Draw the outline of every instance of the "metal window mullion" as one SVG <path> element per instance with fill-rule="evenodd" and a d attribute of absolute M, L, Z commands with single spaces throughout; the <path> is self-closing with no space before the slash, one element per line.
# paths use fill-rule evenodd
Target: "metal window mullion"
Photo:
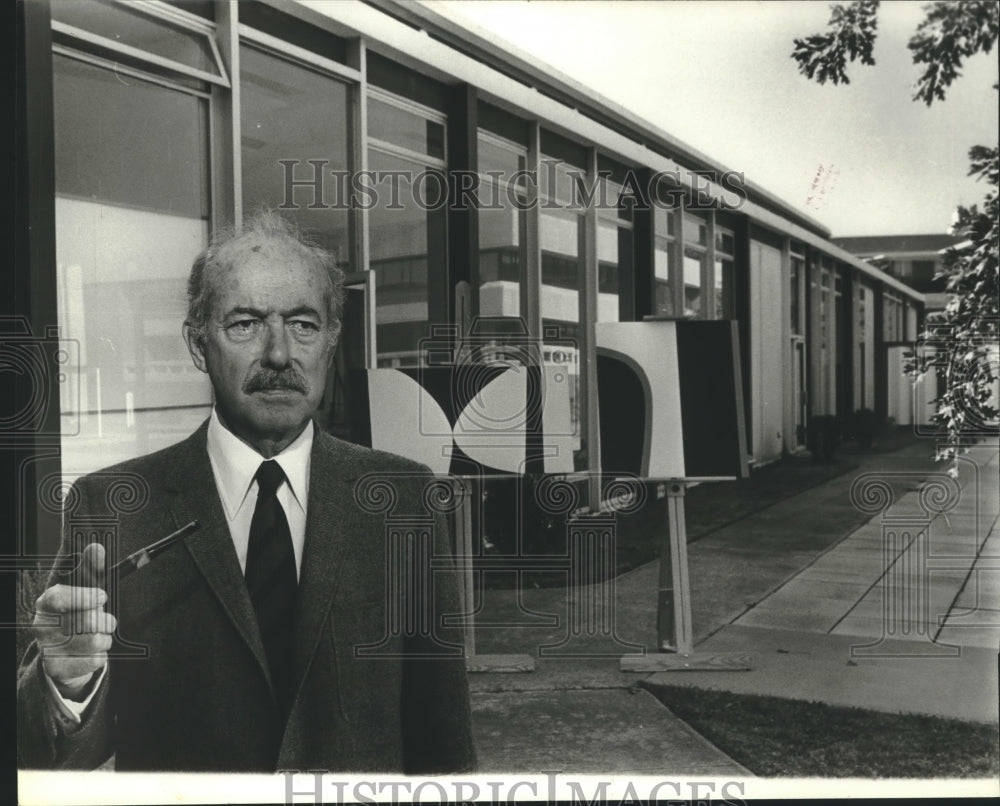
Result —
<path fill-rule="evenodd" d="M 540 126 L 535 120 L 530 124 L 529 135 L 529 144 L 525 166 L 535 177 L 536 181 L 529 184 L 527 188 L 527 223 L 525 236 L 526 248 L 525 306 L 524 310 L 528 334 L 539 346 L 538 362 L 542 363 L 541 341 L 542 335 L 541 290 L 541 220 L 539 179 L 540 159 Z"/>
<path fill-rule="evenodd" d="M 355 232 L 354 245 L 354 257 L 358 270 L 367 273 L 366 299 L 363 344 L 365 368 L 377 368 L 377 276 L 370 264 L 370 212 L 367 205 L 352 205 L 351 222 Z M 358 82 L 352 87 L 351 104 L 353 122 L 352 127 L 352 169 L 365 173 L 369 170 L 368 149 L 367 100 L 369 91 L 367 81 L 367 47 L 364 38 L 358 38 L 350 43 L 348 59 L 359 74 Z"/>
<path fill-rule="evenodd" d="M 702 272 L 703 294 L 704 303 L 702 315 L 704 319 L 712 320 L 716 318 L 716 306 L 714 276 L 716 268 L 715 257 L 715 211 L 710 209 L 706 215 L 706 237 L 707 243 L 705 253 L 706 257 Z"/>
<path fill-rule="evenodd" d="M 237 230 L 241 227 L 242 213 L 241 97 L 240 60 L 238 32 L 238 3 L 219 3 L 217 10 L 217 31 L 222 45 L 220 57 L 228 60 L 231 78 L 227 99 L 225 89 L 216 87 L 213 92 L 215 104 L 210 117 L 213 128 L 210 153 L 213 194 L 212 199 L 211 216 L 214 231 L 230 222 Z"/>
<path fill-rule="evenodd" d="M 222 56 L 216 40 L 215 36 L 209 36 L 208 39 L 209 43 L 214 59 L 222 77 L 226 81 L 227 85 L 231 85 L 231 79 L 227 74 Z"/>
<path fill-rule="evenodd" d="M 588 463 L 588 487 L 590 509 L 600 509 L 601 492 L 599 471 L 601 466 L 598 400 L 596 369 L 596 326 L 598 315 L 599 272 L 598 261 L 598 216 L 596 206 L 592 203 L 586 207 L 584 218 L 584 252 L 582 264 L 584 273 L 580 309 L 581 326 L 578 331 L 581 339 L 580 397 L 585 401 L 584 430 Z M 588 183 L 594 181 L 597 175 L 597 151 L 593 148 L 588 148 Z"/>
<path fill-rule="evenodd" d="M 781 271 L 780 288 L 784 290 L 780 294 L 782 359 L 784 367 L 793 369 L 790 373 L 786 372 L 782 374 L 784 388 L 782 397 L 784 402 L 783 433 L 782 438 L 784 450 L 790 451 L 796 447 L 797 438 L 795 432 L 796 402 L 795 398 L 797 391 L 794 383 L 795 373 L 793 365 L 794 358 L 793 341 L 794 336 L 791 332 L 791 312 L 790 299 L 785 298 L 785 293 L 790 293 L 791 261 L 790 238 L 787 236 L 782 239 L 781 260 L 780 265 Z"/>
<path fill-rule="evenodd" d="M 683 199 L 674 212 L 675 218 L 675 228 L 674 243 L 677 271 L 677 275 L 673 290 L 675 315 L 679 318 L 685 317 L 685 262 L 684 258 L 686 225 L 685 218 L 687 207 L 687 201 Z"/>
<path fill-rule="evenodd" d="M 11 83 L 24 89 L 12 105 L 15 110 L 12 130 L 19 133 L 20 144 L 16 152 L 24 161 L 18 168 L 15 183 L 19 216 L 11 216 L 7 232 L 15 230 L 12 251 L 24 249 L 5 269 L 14 276 L 7 310 L 19 314 L 36 325 L 35 343 L 46 336 L 42 324 L 59 324 L 56 236 L 53 77 L 52 48 L 49 4 L 40 2 L 18 3 L 18 22 L 21 27 L 21 48 L 14 58 L 19 73 Z M 52 395 L 40 398 L 50 403 L 38 411 L 42 412 L 41 429 L 25 428 L 22 432 L 26 452 L 46 457 L 44 462 L 25 461 L 17 472 L 18 490 L 24 496 L 20 527 L 27 552 L 39 556 L 57 550 L 59 541 L 46 536 L 59 531 L 59 521 L 42 491 L 42 470 L 59 473 L 63 468 L 64 440 L 49 441 L 42 435 L 59 433 L 61 404 L 69 402 L 60 398 L 60 384 L 52 383 L 49 388 L 28 386 L 26 377 L 12 381 L 16 389 Z"/>

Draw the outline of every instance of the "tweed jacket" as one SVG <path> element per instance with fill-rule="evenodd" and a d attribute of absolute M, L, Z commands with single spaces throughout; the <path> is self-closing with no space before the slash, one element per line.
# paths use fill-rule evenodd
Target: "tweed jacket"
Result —
<path fill-rule="evenodd" d="M 342 442 L 316 429 L 311 457 L 306 530 L 294 631 L 294 683 L 290 714 L 283 726 L 255 616 L 215 486 L 206 446 L 207 422 L 182 443 L 81 479 L 74 487 L 62 550 L 65 554 L 96 537 L 106 540 L 110 560 L 128 555 L 195 519 L 200 529 L 109 589 L 108 610 L 119 618 L 107 675 L 76 730 L 66 729 L 51 711 L 36 645 L 32 644 L 22 662 L 18 682 L 19 764 L 26 768 L 94 768 L 114 753 L 116 770 L 235 771 L 319 770 L 353 772 L 448 773 L 475 768 L 467 683 L 460 636 L 441 626 L 442 616 L 459 610 L 454 574 L 443 555 L 451 554 L 444 516 L 428 513 L 424 484 L 429 478 L 426 468 L 395 456 Z M 123 478 L 147 489 L 121 499 L 112 530 L 86 526 L 110 515 Z M 399 559 L 400 540 L 418 540 L 409 556 L 434 560 L 435 571 L 427 573 Z M 366 501 L 356 482 L 382 478 Z M 433 603 L 431 619 L 411 618 L 420 604 Z"/>

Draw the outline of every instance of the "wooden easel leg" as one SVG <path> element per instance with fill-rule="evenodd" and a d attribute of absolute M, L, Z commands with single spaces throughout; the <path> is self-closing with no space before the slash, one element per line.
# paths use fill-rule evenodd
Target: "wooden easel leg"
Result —
<path fill-rule="evenodd" d="M 684 502 L 685 485 L 678 483 L 669 483 L 667 491 L 667 527 L 663 536 L 660 555 L 661 559 L 659 582 L 657 624 L 658 628 L 658 647 L 660 651 L 670 651 L 688 655 L 693 651 L 693 631 L 690 608 L 690 591 L 688 574 L 687 547 Z"/>
<path fill-rule="evenodd" d="M 659 652 L 645 655 L 623 656 L 620 661 L 620 671 L 637 672 L 676 671 L 748 671 L 753 669 L 753 657 L 746 654 L 726 653 L 722 654 L 694 653 L 694 648 L 684 503 L 685 485 L 679 482 L 667 482 L 667 526 L 661 544 L 657 607 L 657 639 Z"/>
<path fill-rule="evenodd" d="M 473 553 L 473 511 L 474 499 L 478 505 L 479 485 L 471 478 L 453 480 L 461 497 L 455 520 L 457 533 L 456 540 L 463 558 L 463 565 L 461 598 L 465 619 L 464 636 L 466 667 L 467 672 L 532 672 L 536 665 L 531 655 L 509 654 L 495 654 L 477 655 L 475 648 L 475 626 L 474 622 L 475 600 L 475 583 L 472 565 Z"/>
<path fill-rule="evenodd" d="M 460 491 L 465 493 L 460 500 L 459 508 L 456 514 L 457 542 L 463 557 L 462 590 L 462 601 L 463 611 L 468 615 L 464 631 L 465 654 L 467 659 L 475 654 L 475 636 L 473 611 L 475 607 L 474 574 L 472 566 L 472 498 L 474 493 L 478 491 L 471 480 L 456 480 L 455 484 L 459 486 Z"/>

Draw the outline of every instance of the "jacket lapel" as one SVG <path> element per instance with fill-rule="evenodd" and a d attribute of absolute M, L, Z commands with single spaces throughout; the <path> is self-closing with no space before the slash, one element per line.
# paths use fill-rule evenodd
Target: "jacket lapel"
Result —
<path fill-rule="evenodd" d="M 365 530 L 359 510 L 353 506 L 353 480 L 349 471 L 339 462 L 334 441 L 317 427 L 311 457 L 305 545 L 302 559 L 294 644 L 294 666 L 296 677 L 293 692 L 297 694 L 316 650 L 342 574 L 349 548 Z"/>
<path fill-rule="evenodd" d="M 176 523 L 182 525 L 196 519 L 200 524 L 200 529 L 183 541 L 212 591 L 255 657 L 263 673 L 270 680 L 267 661 L 256 618 L 217 490 L 207 451 L 207 421 L 179 447 L 180 455 L 171 468 L 168 484 L 173 493 L 171 507 Z"/>

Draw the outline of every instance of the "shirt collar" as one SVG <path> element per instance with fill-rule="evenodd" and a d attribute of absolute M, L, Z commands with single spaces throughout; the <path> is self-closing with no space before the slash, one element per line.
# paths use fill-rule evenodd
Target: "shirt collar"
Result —
<path fill-rule="evenodd" d="M 245 500 L 261 462 L 266 461 L 264 457 L 236 436 L 222 424 L 214 407 L 208 424 L 207 441 L 207 451 L 220 488 L 222 502 L 230 520 L 234 519 Z M 293 497 L 300 508 L 305 512 L 308 491 L 309 467 L 314 431 L 314 426 L 311 419 L 299 436 L 280 453 L 272 458 L 278 462 L 284 472 Z"/>

